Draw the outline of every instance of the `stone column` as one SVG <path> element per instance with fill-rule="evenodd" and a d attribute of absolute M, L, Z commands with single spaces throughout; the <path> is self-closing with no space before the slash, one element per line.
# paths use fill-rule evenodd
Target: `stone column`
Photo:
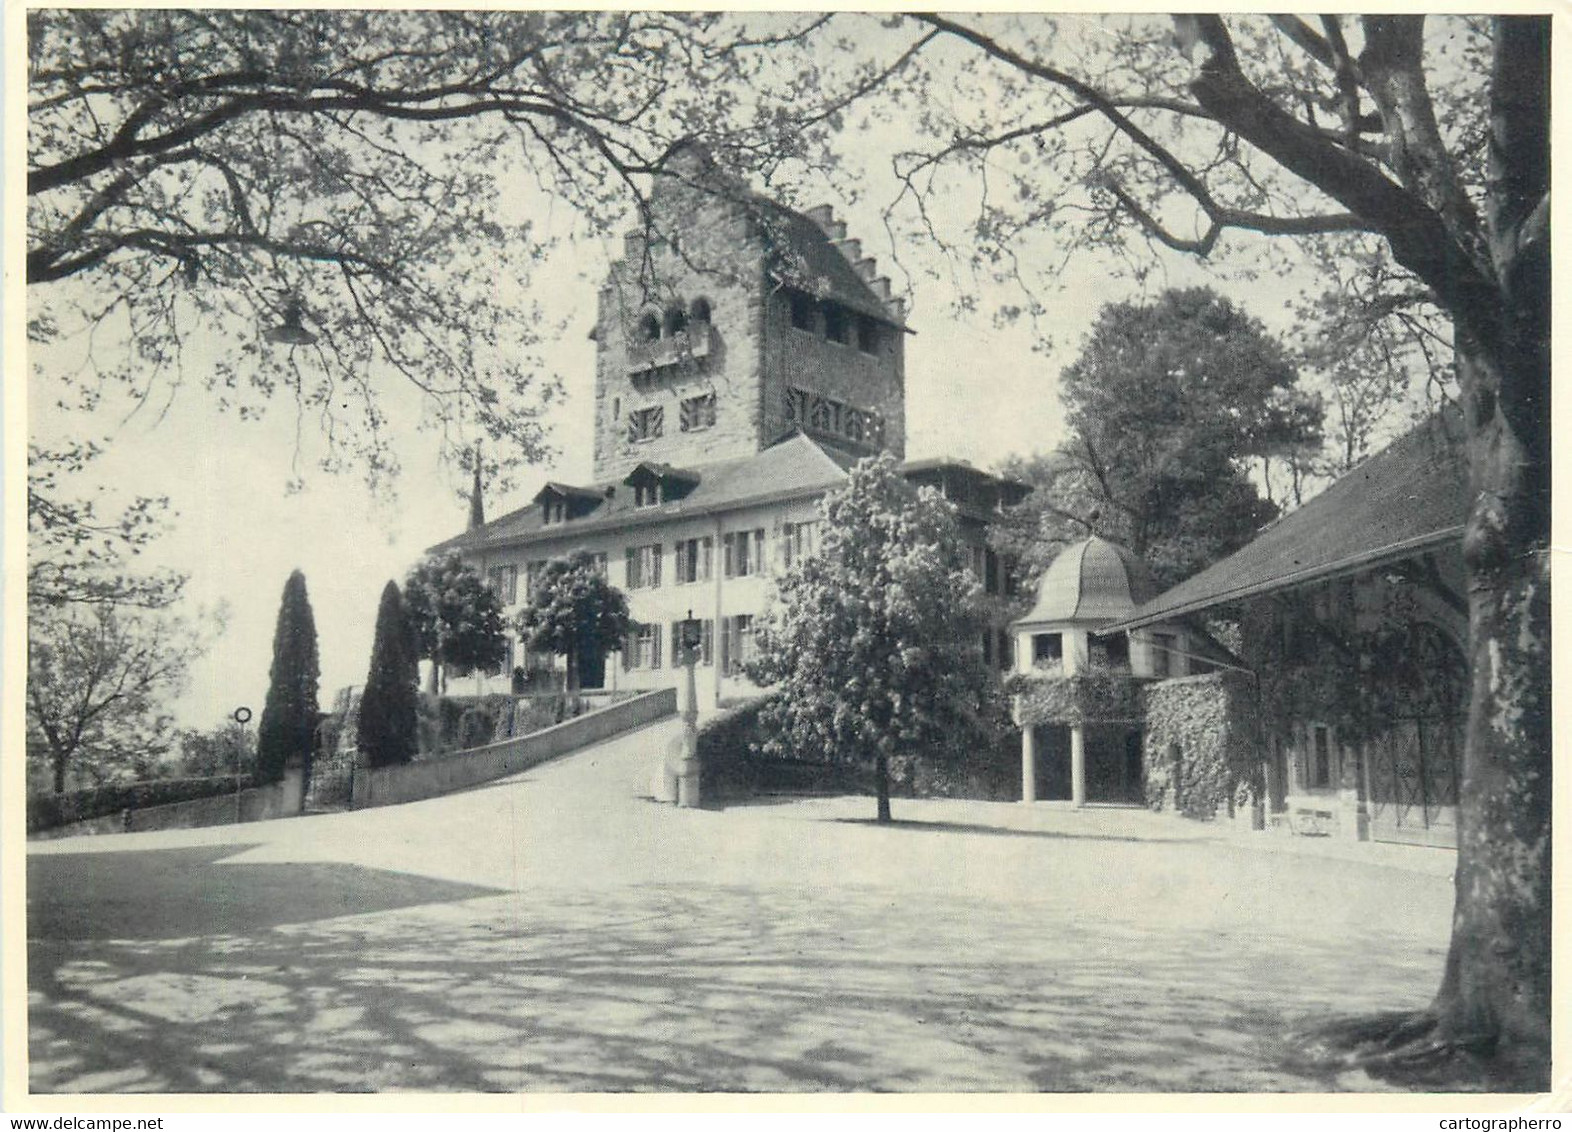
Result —
<path fill-rule="evenodd" d="M 1084 724 L 1077 723 L 1070 726 L 1070 746 L 1072 789 L 1072 801 L 1075 807 L 1083 807 L 1086 802 L 1084 731 Z"/>
<path fill-rule="evenodd" d="M 697 694 L 695 676 L 696 647 L 683 647 L 685 674 L 684 702 L 681 717 L 683 723 L 682 754 L 677 777 L 677 803 L 680 807 L 691 808 L 700 806 L 700 766 L 697 753 Z"/>
<path fill-rule="evenodd" d="M 1030 724 L 1022 724 L 1022 803 L 1032 803 L 1036 801 L 1035 786 L 1035 765 L 1036 759 L 1034 726 Z"/>

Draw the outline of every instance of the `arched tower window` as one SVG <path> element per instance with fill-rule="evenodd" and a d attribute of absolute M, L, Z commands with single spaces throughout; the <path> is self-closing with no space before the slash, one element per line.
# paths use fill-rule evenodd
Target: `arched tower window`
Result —
<path fill-rule="evenodd" d="M 640 341 L 657 341 L 661 335 L 661 324 L 658 316 L 652 313 L 641 316 L 638 326 Z"/>
<path fill-rule="evenodd" d="M 711 321 L 711 303 L 706 297 L 700 297 L 693 300 L 689 314 L 690 320 L 695 323 L 707 323 Z"/>
<path fill-rule="evenodd" d="M 688 315 L 682 304 L 674 304 L 665 311 L 665 334 L 669 337 L 685 331 L 688 324 Z"/>

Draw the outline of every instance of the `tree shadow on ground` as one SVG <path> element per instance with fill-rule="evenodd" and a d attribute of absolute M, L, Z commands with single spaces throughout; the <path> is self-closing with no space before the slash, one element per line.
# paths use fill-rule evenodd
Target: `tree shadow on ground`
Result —
<path fill-rule="evenodd" d="M 839 818 L 827 819 L 837 823 L 905 831 L 932 832 L 953 832 L 1006 837 L 1016 837 L 1076 841 L 1111 841 L 1138 844 L 1195 844 L 1195 839 L 1122 836 L 1124 835 L 1028 829 L 973 823 L 903 819 L 880 822 L 873 818 Z"/>
<path fill-rule="evenodd" d="M 281 921 L 184 940 L 159 936 L 34 940 L 29 955 L 31 1084 L 34 1092 L 350 1092 L 394 1089 L 551 1092 L 732 1091 L 1272 1092 L 1379 1087 L 1365 1078 L 1318 1076 L 1284 1067 L 1278 1053 L 1287 1028 L 1358 1003 L 1402 1010 L 1418 1005 L 1402 990 L 1434 985 L 1441 955 L 1375 928 L 1358 938 L 1254 937 L 1189 924 L 1164 933 L 1117 919 L 1087 924 L 1023 904 L 986 904 L 961 892 L 899 903 L 882 887 L 820 890 L 632 886 L 591 891 L 560 889 L 300 922 Z"/>
<path fill-rule="evenodd" d="M 33 855 L 27 861 L 28 939 L 179 939 L 217 934 L 255 932 L 286 924 L 493 895 L 500 890 L 341 863 L 219 863 L 249 850 L 253 845 L 222 845 L 188 848 Z"/>

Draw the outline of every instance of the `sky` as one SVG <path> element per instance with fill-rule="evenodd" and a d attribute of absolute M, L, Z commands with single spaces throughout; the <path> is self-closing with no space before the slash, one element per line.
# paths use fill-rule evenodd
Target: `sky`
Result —
<path fill-rule="evenodd" d="M 105 514 L 135 494 L 168 496 L 171 512 L 163 534 L 139 561 L 188 573 L 187 610 L 223 611 L 225 625 L 173 708 L 182 726 L 216 727 L 239 705 L 259 711 L 266 692 L 274 626 L 282 587 L 292 569 L 304 571 L 318 629 L 324 708 L 339 688 L 364 682 L 379 594 L 387 579 L 401 579 L 428 547 L 464 529 L 468 483 L 460 473 L 436 464 L 436 437 L 413 429 L 400 433 L 396 446 L 404 471 L 391 498 L 374 496 L 352 470 L 338 475 L 305 470 L 302 490 L 287 489 L 295 473 L 296 423 L 287 405 L 277 403 L 260 422 L 219 415 L 199 388 L 184 388 L 166 408 L 110 400 L 90 415 L 53 408 L 53 376 L 82 363 L 78 342 L 34 356 L 28 421 L 34 441 L 95 439 L 105 443 L 106 453 L 73 489 L 98 500 Z M 990 310 L 1007 296 L 982 295 L 977 314 L 958 315 L 951 285 L 917 277 L 908 320 L 917 333 L 907 344 L 908 458 L 948 455 L 990 468 L 1009 455 L 1051 451 L 1064 436 L 1057 380 L 1103 303 L 1215 279 L 1187 259 L 1171 254 L 1138 287 L 1090 257 L 1079 258 L 1060 278 L 1044 325 L 994 325 Z M 547 417 L 557 457 L 521 476 L 515 490 L 486 497 L 487 515 L 495 517 L 527 502 L 545 477 L 581 483 L 590 477 L 594 347 L 587 337 L 611 242 L 576 235 L 536 270 L 531 296 L 567 329 L 546 352 L 549 366 L 564 377 L 565 393 Z M 898 139 L 849 129 L 844 148 L 863 162 L 861 201 L 836 207 L 869 254 L 889 254 L 878 208 L 898 191 L 879 159 Z M 1283 327 L 1291 287 L 1257 282 L 1222 286 L 1268 325 Z M 1039 329 L 1053 336 L 1051 350 L 1034 350 Z M 902 258 L 921 264 L 924 251 L 906 247 Z M 201 342 L 187 344 L 200 365 Z M 563 233 L 575 232 L 573 222 L 559 218 Z"/>

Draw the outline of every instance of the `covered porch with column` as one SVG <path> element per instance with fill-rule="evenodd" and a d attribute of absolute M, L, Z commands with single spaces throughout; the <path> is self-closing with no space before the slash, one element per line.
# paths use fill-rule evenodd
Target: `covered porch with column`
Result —
<path fill-rule="evenodd" d="M 1095 536 L 1067 546 L 1042 575 L 1034 608 L 1011 625 L 1015 638 L 1015 671 L 1007 685 L 1014 696 L 1014 718 L 1022 730 L 1022 801 L 1067 801 L 1079 807 L 1089 802 L 1142 803 L 1142 783 L 1140 678 L 1153 674 L 1152 643 L 1144 637 L 1134 644 L 1126 633 L 1101 631 L 1156 594 L 1155 584 L 1143 561 L 1123 547 Z"/>

